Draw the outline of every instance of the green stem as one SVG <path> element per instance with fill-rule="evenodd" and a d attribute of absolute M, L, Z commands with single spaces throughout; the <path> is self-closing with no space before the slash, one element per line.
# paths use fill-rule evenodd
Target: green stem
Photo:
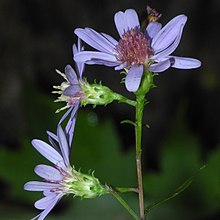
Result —
<path fill-rule="evenodd" d="M 108 186 L 107 188 L 110 193 L 114 196 L 129 213 L 135 220 L 138 220 L 139 219 L 137 215 L 130 207 L 126 202 L 113 188 Z"/>
<path fill-rule="evenodd" d="M 114 189 L 118 192 L 124 193 L 127 192 L 133 192 L 138 193 L 139 190 L 136 188 L 127 188 L 121 187 L 117 187 Z"/>
<path fill-rule="evenodd" d="M 131 100 L 117 93 L 115 93 L 115 100 L 117 100 L 121 103 L 125 103 L 135 107 L 136 105 L 136 101 Z"/>
<path fill-rule="evenodd" d="M 141 94 L 139 95 L 137 95 L 136 115 L 135 138 L 136 136 L 136 163 L 137 171 L 138 185 L 139 203 L 140 215 L 140 219 L 143 220 L 145 219 L 144 206 L 143 186 L 142 173 L 142 168 L 141 157 L 142 151 L 141 147 L 142 131 L 142 124 L 143 112 L 145 101 L 145 95 Z"/>

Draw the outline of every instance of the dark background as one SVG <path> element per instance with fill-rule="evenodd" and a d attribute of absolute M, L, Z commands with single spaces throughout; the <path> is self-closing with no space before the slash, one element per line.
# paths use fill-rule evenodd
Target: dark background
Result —
<path fill-rule="evenodd" d="M 0 95 L 0 122 L 1 126 L 0 139 L 0 147 L 12 155 L 22 148 L 23 138 L 30 141 L 33 137 L 46 138 L 45 130 L 49 129 L 54 130 L 61 115 L 54 115 L 54 111 L 60 105 L 52 103 L 50 109 L 45 109 L 45 99 L 54 100 L 55 96 L 51 94 L 52 86 L 60 84 L 62 80 L 54 70 L 58 69 L 62 71 L 67 63 L 73 65 L 72 54 L 72 44 L 77 40 L 73 32 L 76 27 L 91 27 L 98 31 L 107 33 L 119 39 L 112 19 L 116 11 L 134 8 L 141 16 L 145 10 L 147 4 L 162 13 L 161 23 L 165 24 L 176 15 L 184 13 L 188 16 L 188 21 L 185 27 L 181 42 L 174 55 L 194 57 L 202 60 L 202 67 L 195 70 L 184 70 L 170 69 L 155 78 L 156 88 L 151 91 L 147 98 L 150 102 L 146 107 L 144 122 L 150 125 L 150 129 L 143 129 L 144 167 L 146 173 L 150 172 L 158 173 L 162 172 L 161 165 L 161 151 L 171 133 L 176 139 L 175 129 L 184 129 L 189 137 L 196 137 L 201 166 L 207 162 L 210 155 L 219 152 L 220 134 L 220 101 L 219 97 L 220 93 L 219 55 L 220 47 L 218 30 L 220 26 L 220 0 L 198 0 L 190 1 L 184 0 L 150 1 L 120 0 L 114 1 L 82 0 L 78 1 L 72 0 L 34 0 L 30 1 L 24 0 L 15 1 L 9 0 L 0 0 L 0 74 L 1 78 Z M 133 109 L 124 105 L 113 103 L 105 108 L 101 107 L 94 108 L 87 107 L 81 111 L 93 113 L 99 122 L 111 120 L 120 138 L 121 145 L 120 150 L 126 154 L 134 145 L 133 127 L 128 125 L 121 125 L 120 121 L 133 118 Z M 120 82 L 121 76 L 111 68 L 98 66 L 87 66 L 85 75 L 91 83 L 95 79 L 100 80 L 114 90 L 132 98 L 132 94 L 128 93 Z M 21 201 L 21 197 L 14 199 L 10 192 L 10 186 L 3 176 L 0 180 L 0 203 L 7 207 L 21 207 L 23 211 L 35 209 L 26 203 Z M 218 219 L 219 206 L 204 214 L 188 215 L 187 219 Z M 197 206 L 197 210 L 204 209 L 193 195 L 194 201 L 188 210 L 193 214 L 193 205 Z M 217 171 L 215 177 L 219 185 L 220 165 L 220 160 L 218 157 L 215 167 Z M 218 188 L 214 197 L 213 207 L 220 203 L 220 189 Z M 7 219 L 7 211 L 2 211 L 4 217 L 1 219 Z M 186 210 L 185 204 L 190 202 L 186 200 L 181 202 Z M 159 219 L 164 218 L 160 216 L 151 219 Z M 19 178 L 19 172 L 14 178 Z M 35 166 L 30 163 L 31 169 Z M 15 210 L 19 213 L 19 208 Z"/>

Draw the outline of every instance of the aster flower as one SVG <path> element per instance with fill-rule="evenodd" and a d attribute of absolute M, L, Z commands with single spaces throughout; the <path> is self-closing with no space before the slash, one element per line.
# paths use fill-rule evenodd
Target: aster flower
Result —
<path fill-rule="evenodd" d="M 48 144 L 43 141 L 36 139 L 32 140 L 32 144 L 36 150 L 52 163 L 54 164 L 51 166 L 42 164 L 35 166 L 35 173 L 39 176 L 43 178 L 43 181 L 29 181 L 24 185 L 24 189 L 30 191 L 39 191 L 43 192 L 44 197 L 39 200 L 35 202 L 34 206 L 38 209 L 43 211 L 33 219 L 43 220 L 59 201 L 64 195 L 73 194 L 75 198 L 77 196 L 84 198 L 93 198 L 100 195 L 108 193 L 108 191 L 100 184 L 99 180 L 92 175 L 84 174 L 80 172 L 75 170 L 75 168 L 70 166 L 69 155 L 69 148 L 68 140 L 61 126 L 59 124 L 57 130 L 57 135 L 51 135 L 50 137 L 54 142 L 50 141 L 51 145 Z"/>
<path fill-rule="evenodd" d="M 108 66 L 115 67 L 115 70 L 120 70 L 125 68 L 127 72 L 125 84 L 128 91 L 135 92 L 138 90 L 144 70 L 148 70 L 152 72 L 162 72 L 171 67 L 182 69 L 190 69 L 199 67 L 201 63 L 199 60 L 191 58 L 174 56 L 170 55 L 178 46 L 181 39 L 184 26 L 187 20 L 186 15 L 179 15 L 175 17 L 162 28 L 162 25 L 157 21 L 149 23 L 144 32 L 141 32 L 139 20 L 136 11 L 132 9 L 128 9 L 124 12 L 120 11 L 115 14 L 114 19 L 117 30 L 120 36 L 119 42 L 106 33 L 99 33 L 90 28 L 77 28 L 74 32 L 78 37 L 98 51 L 82 51 L 74 55 L 74 60 L 77 62 L 84 62 L 87 64 L 98 64 Z"/>

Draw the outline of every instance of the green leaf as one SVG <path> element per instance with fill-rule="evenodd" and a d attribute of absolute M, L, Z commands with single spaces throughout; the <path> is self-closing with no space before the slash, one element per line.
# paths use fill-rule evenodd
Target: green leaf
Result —
<path fill-rule="evenodd" d="M 136 126 L 136 123 L 130 120 L 124 120 L 119 123 L 123 124 L 127 124 L 125 123 L 130 124 L 132 124 L 130 125 Z"/>
<path fill-rule="evenodd" d="M 167 202 L 172 199 L 173 199 L 183 192 L 190 186 L 194 179 L 200 171 L 204 169 L 206 166 L 207 165 L 203 165 L 194 175 L 189 178 L 180 186 L 175 190 L 175 192 L 168 197 L 157 202 L 150 204 L 145 210 L 145 215 L 147 215 L 150 211 L 158 206 L 163 204 L 163 203 Z"/>

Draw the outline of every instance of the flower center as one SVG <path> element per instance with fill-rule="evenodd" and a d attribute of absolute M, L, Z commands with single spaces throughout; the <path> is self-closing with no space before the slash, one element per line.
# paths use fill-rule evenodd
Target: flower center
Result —
<path fill-rule="evenodd" d="M 142 64 L 144 65 L 148 63 L 148 58 L 152 53 L 152 49 L 151 51 L 149 39 L 147 39 L 143 33 L 136 29 L 131 28 L 128 32 L 124 33 L 119 41 L 118 46 L 117 44 L 116 49 L 117 53 L 118 51 L 117 58 L 119 61 L 126 62 L 128 66 L 136 64 Z"/>

